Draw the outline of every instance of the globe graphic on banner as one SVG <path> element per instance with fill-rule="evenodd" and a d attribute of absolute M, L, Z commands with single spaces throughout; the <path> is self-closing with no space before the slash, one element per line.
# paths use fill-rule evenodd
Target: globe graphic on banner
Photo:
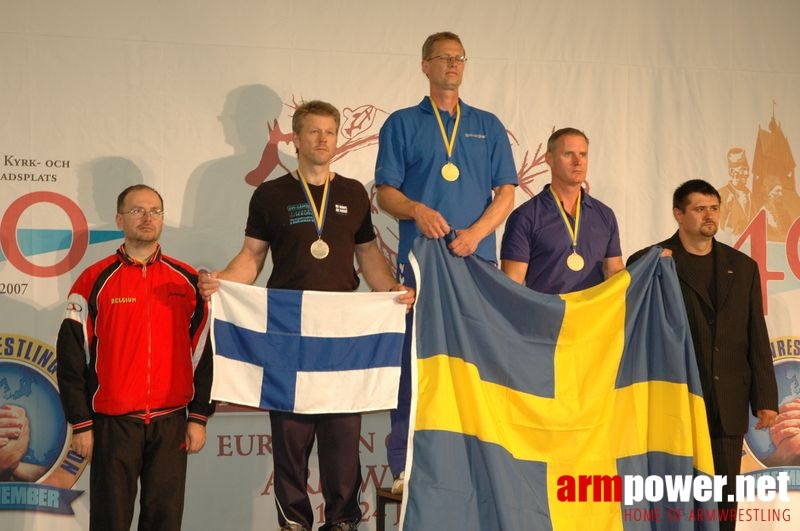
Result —
<path fill-rule="evenodd" d="M 778 388 L 779 405 L 784 405 L 796 400 L 800 400 L 800 361 L 792 358 L 773 362 Z M 749 430 L 745 436 L 745 440 L 754 457 L 763 463 L 764 459 L 770 456 L 776 449 L 768 430 L 756 430 L 757 418 L 751 415 Z"/>
<path fill-rule="evenodd" d="M 27 463 L 42 466 L 48 469 L 54 465 L 60 456 L 67 434 L 67 426 L 56 387 L 46 376 L 31 366 L 11 361 L 3 361 L 0 365 L 0 405 L 14 405 L 24 408 L 29 421 L 30 431 L 29 449 L 21 461 Z"/>

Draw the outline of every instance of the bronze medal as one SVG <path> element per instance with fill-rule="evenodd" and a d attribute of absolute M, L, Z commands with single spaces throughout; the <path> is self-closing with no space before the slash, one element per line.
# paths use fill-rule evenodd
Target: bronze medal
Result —
<path fill-rule="evenodd" d="M 575 223 L 574 229 L 570 223 L 568 216 L 559 198 L 551 186 L 549 190 L 553 196 L 557 207 L 569 236 L 572 241 L 572 254 L 567 257 L 566 264 L 569 269 L 575 272 L 581 271 L 584 268 L 585 262 L 582 256 L 576 252 L 576 248 L 578 244 L 578 231 L 580 226 L 582 193 L 578 198 L 576 206 Z"/>
<path fill-rule="evenodd" d="M 573 271 L 577 272 L 582 270 L 584 266 L 584 261 L 583 257 L 573 250 L 573 253 L 568 257 L 566 262 L 569 269 Z"/>

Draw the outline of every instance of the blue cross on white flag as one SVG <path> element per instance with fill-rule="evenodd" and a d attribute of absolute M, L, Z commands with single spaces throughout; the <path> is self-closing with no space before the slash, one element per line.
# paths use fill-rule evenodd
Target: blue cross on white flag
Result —
<path fill-rule="evenodd" d="M 214 350 L 214 377 L 212 399 L 263 409 L 301 413 L 332 413 L 369 411 L 395 408 L 399 381 L 401 352 L 405 323 L 405 305 L 395 302 L 399 292 L 328 292 L 267 289 L 221 280 L 219 289 L 212 297 L 212 339 Z"/>

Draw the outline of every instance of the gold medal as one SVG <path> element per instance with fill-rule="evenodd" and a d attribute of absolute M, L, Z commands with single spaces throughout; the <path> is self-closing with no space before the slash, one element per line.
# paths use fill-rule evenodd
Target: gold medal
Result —
<path fill-rule="evenodd" d="M 573 250 L 573 253 L 568 257 L 566 262 L 569 269 L 573 271 L 577 272 L 583 269 L 584 265 L 584 261 L 583 257 Z"/>
<path fill-rule="evenodd" d="M 328 245 L 325 241 L 320 238 L 312 243 L 310 247 L 310 251 L 312 256 L 317 259 L 321 260 L 327 257 L 329 253 L 330 249 Z"/>
<path fill-rule="evenodd" d="M 455 181 L 459 178 L 460 172 L 457 166 L 451 162 L 447 162 L 441 169 L 441 176 L 447 181 L 451 182 Z"/>

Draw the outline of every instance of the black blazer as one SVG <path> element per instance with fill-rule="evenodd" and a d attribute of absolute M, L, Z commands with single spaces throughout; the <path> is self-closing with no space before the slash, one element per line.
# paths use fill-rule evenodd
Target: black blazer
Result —
<path fill-rule="evenodd" d="M 683 296 L 704 392 L 707 409 L 717 407 L 720 421 L 714 423 L 713 415 L 709 415 L 710 430 L 730 435 L 744 435 L 749 428 L 748 403 L 753 413 L 761 409 L 778 410 L 778 393 L 766 325 L 764 318 L 760 278 L 756 262 L 740 251 L 714 240 L 716 296 L 718 300 L 716 309 L 707 293 L 689 267 L 688 256 L 676 232 L 671 238 L 656 245 L 672 250 Z M 628 265 L 641 257 L 647 248 L 628 258 Z M 707 374 L 706 366 L 711 366 L 711 374 Z"/>

